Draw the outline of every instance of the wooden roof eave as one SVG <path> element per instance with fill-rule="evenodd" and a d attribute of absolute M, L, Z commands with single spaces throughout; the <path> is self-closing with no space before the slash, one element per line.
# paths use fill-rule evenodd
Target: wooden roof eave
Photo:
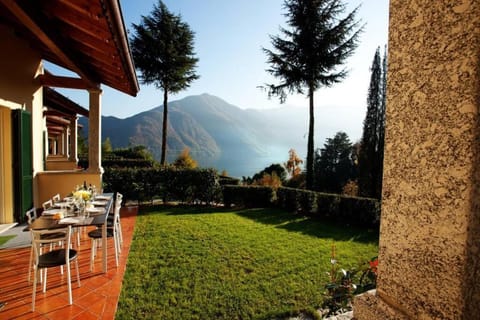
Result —
<path fill-rule="evenodd" d="M 19 35 L 29 41 L 33 47 L 41 52 L 42 58 L 70 70 L 79 75 L 80 79 L 64 82 L 50 79 L 49 85 L 55 85 L 59 83 L 64 86 L 73 84 L 73 88 L 98 88 L 101 83 L 133 96 L 139 91 L 139 87 L 128 42 L 127 34 L 118 0 L 80 0 L 76 1 L 64 0 L 37 1 L 21 0 L 0 0 L 0 22 L 11 24 Z M 102 51 L 89 50 L 87 54 L 81 46 L 93 48 L 101 45 Z M 76 30 L 82 30 L 83 35 L 76 37 Z"/>

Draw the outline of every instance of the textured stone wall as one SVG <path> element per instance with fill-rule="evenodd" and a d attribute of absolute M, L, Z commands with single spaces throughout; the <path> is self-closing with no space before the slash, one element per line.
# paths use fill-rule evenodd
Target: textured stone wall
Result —
<path fill-rule="evenodd" d="M 480 277 L 479 266 L 480 244 L 480 193 L 480 139 L 478 110 L 480 106 L 480 0 L 438 1 L 410 0 L 390 0 L 390 7 L 388 85 L 387 90 L 387 118 L 379 265 L 379 277 L 375 304 L 371 298 L 361 298 L 355 311 L 356 319 L 367 319 L 366 315 L 379 314 L 387 305 L 391 310 L 380 314 L 397 314 L 387 318 L 438 319 L 473 319 L 480 316 Z"/>

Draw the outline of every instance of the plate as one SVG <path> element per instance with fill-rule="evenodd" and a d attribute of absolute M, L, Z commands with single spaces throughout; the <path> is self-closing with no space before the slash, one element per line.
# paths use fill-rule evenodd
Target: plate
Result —
<path fill-rule="evenodd" d="M 108 202 L 106 201 L 92 201 L 91 204 L 98 206 L 103 206 L 107 205 Z"/>
<path fill-rule="evenodd" d="M 71 204 L 71 202 L 57 202 L 53 205 L 56 207 L 65 207 Z"/>
<path fill-rule="evenodd" d="M 108 200 L 112 197 L 99 195 L 95 197 L 95 200 Z"/>
<path fill-rule="evenodd" d="M 64 211 L 65 210 L 55 209 L 47 209 L 49 210 L 44 210 L 42 213 L 42 215 L 54 215 L 58 213 L 63 213 Z"/>
<path fill-rule="evenodd" d="M 87 213 L 88 212 L 95 213 L 105 212 L 105 209 L 103 208 L 98 208 L 92 207 L 94 208 L 86 208 Z"/>

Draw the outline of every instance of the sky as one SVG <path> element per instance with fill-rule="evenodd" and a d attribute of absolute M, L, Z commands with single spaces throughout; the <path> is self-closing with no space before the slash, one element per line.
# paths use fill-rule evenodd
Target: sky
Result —
<path fill-rule="evenodd" d="M 268 99 L 267 93 L 258 88 L 266 83 L 278 83 L 265 71 L 269 66 L 262 48 L 271 49 L 270 36 L 280 35 L 279 27 L 287 27 L 283 0 L 244 0 L 240 1 L 222 0 L 163 0 L 169 10 L 178 15 L 187 23 L 195 34 L 194 46 L 196 55 L 199 60 L 196 71 L 200 78 L 191 84 L 189 88 L 175 95 L 169 95 L 169 101 L 177 100 L 187 96 L 207 93 L 220 97 L 229 103 L 244 109 L 250 108 L 257 109 L 275 108 L 284 106 L 302 109 L 308 113 L 308 99 L 304 96 L 289 96 L 282 106 L 277 98 Z M 387 43 L 388 25 L 388 0 L 346 0 L 348 13 L 359 5 L 358 17 L 365 26 L 359 44 L 354 55 L 349 58 L 345 66 L 349 71 L 349 75 L 343 82 L 332 87 L 319 89 L 315 95 L 315 106 L 324 118 L 335 122 L 355 140 L 360 138 L 362 125 L 366 110 L 366 100 L 370 74 L 370 68 L 376 48 L 380 46 L 382 50 Z M 163 92 L 152 85 L 147 86 L 140 84 L 140 91 L 135 98 L 103 85 L 102 115 L 124 118 L 162 105 Z M 132 23 L 139 24 L 143 15 L 149 15 L 158 0 L 120 0 L 125 24 L 131 38 L 133 32 Z M 88 108 L 88 94 L 83 90 L 58 90 L 84 107 Z"/>

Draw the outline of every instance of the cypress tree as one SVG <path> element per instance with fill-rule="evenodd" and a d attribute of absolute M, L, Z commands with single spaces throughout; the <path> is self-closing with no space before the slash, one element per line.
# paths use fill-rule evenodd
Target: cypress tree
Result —
<path fill-rule="evenodd" d="M 363 127 L 363 132 L 358 162 L 358 177 L 359 195 L 368 197 L 381 198 L 381 190 L 383 171 L 384 134 L 385 130 L 385 109 L 386 103 L 385 99 L 386 83 L 386 52 L 382 63 L 380 56 L 380 48 L 376 49 L 371 69 L 371 76 L 367 99 L 367 111 Z"/>

